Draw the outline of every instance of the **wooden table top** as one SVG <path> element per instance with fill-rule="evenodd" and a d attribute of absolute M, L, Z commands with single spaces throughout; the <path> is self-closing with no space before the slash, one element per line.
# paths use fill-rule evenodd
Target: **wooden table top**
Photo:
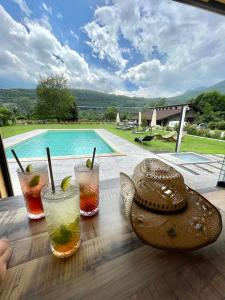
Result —
<path fill-rule="evenodd" d="M 134 234 L 123 214 L 119 188 L 118 184 L 111 187 L 107 186 L 101 190 L 100 207 L 99 214 L 91 218 L 82 219 L 81 225 L 82 229 L 82 243 L 78 252 L 68 259 L 60 260 L 52 255 L 50 248 L 45 220 L 35 221 L 28 221 L 22 197 L 14 197 L 10 199 L 0 201 L 0 237 L 6 236 L 10 239 L 13 249 L 13 254 L 9 263 L 9 268 L 5 279 L 0 286 L 0 299 L 78 299 L 167 299 L 224 299 L 225 295 L 225 239 L 223 230 L 220 237 L 214 244 L 200 250 L 189 253 L 170 253 L 158 250 L 142 243 Z"/>

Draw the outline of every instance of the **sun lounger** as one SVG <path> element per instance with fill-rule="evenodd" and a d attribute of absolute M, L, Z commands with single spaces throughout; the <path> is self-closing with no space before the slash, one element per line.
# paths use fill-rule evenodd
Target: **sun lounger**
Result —
<path fill-rule="evenodd" d="M 145 133 L 150 131 L 151 128 L 149 127 L 145 127 L 147 128 L 143 128 L 142 130 L 135 130 L 131 133 L 138 134 Z"/>
<path fill-rule="evenodd" d="M 136 142 L 143 144 L 143 142 L 147 142 L 152 140 L 154 137 L 155 136 L 148 136 L 148 135 L 142 138 L 140 137 L 137 137 L 133 140 Z"/>
<path fill-rule="evenodd" d="M 173 142 L 176 142 L 178 137 L 178 133 L 175 131 L 173 131 L 169 133 L 168 134 L 161 137 L 162 140 Z M 184 137 L 185 133 L 183 133 L 182 138 Z"/>

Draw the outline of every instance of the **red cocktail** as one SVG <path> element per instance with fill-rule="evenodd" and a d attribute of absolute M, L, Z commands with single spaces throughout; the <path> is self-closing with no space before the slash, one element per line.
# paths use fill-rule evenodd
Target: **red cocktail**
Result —
<path fill-rule="evenodd" d="M 39 219 L 44 217 L 44 213 L 40 194 L 41 190 L 44 185 L 48 184 L 48 174 L 47 165 L 43 163 L 34 163 L 29 165 L 26 169 L 26 171 L 24 174 L 19 168 L 17 171 L 21 187 L 23 193 L 28 214 L 29 219 Z"/>
<path fill-rule="evenodd" d="M 79 184 L 80 190 L 80 211 L 81 215 L 86 216 L 91 216 L 97 213 L 99 209 L 99 165 L 95 164 L 92 169 L 88 168 L 85 164 L 80 164 L 76 166 L 75 167 L 75 173 L 76 179 Z"/>

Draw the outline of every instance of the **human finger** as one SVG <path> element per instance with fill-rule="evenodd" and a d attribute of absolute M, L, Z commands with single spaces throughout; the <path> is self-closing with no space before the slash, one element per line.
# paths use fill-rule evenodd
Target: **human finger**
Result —
<path fill-rule="evenodd" d="M 0 256 L 8 249 L 9 245 L 9 241 L 7 240 L 2 240 L 1 238 L 0 243 Z"/>
<path fill-rule="evenodd" d="M 6 263 L 8 261 L 12 254 L 12 249 L 9 247 L 0 257 L 0 264 L 1 262 Z"/>

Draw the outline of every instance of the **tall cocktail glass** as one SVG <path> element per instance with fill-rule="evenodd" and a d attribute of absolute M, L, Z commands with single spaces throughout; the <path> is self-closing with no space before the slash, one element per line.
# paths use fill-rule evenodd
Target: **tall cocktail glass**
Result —
<path fill-rule="evenodd" d="M 42 190 L 41 195 L 44 208 L 47 225 L 50 239 L 51 248 L 54 255 L 60 258 L 71 256 L 79 247 L 80 243 L 80 218 L 79 195 L 79 186 L 76 184 L 71 186 L 64 192 L 58 184 L 55 189 L 55 193 L 53 193 L 51 186 L 45 186 Z"/>
<path fill-rule="evenodd" d="M 99 165 L 96 163 L 94 164 L 93 169 L 88 168 L 85 163 L 81 163 L 77 165 L 75 165 L 75 176 L 80 188 L 80 211 L 81 215 L 86 216 L 90 216 L 94 215 L 98 212 L 99 208 Z"/>
<path fill-rule="evenodd" d="M 44 213 L 41 198 L 41 190 L 44 185 L 45 185 L 49 182 L 47 164 L 43 163 L 34 163 L 30 164 L 29 172 L 27 172 L 23 173 L 20 169 L 17 169 L 17 172 L 24 197 L 27 210 L 28 216 L 31 219 L 39 219 L 44 217 Z"/>

